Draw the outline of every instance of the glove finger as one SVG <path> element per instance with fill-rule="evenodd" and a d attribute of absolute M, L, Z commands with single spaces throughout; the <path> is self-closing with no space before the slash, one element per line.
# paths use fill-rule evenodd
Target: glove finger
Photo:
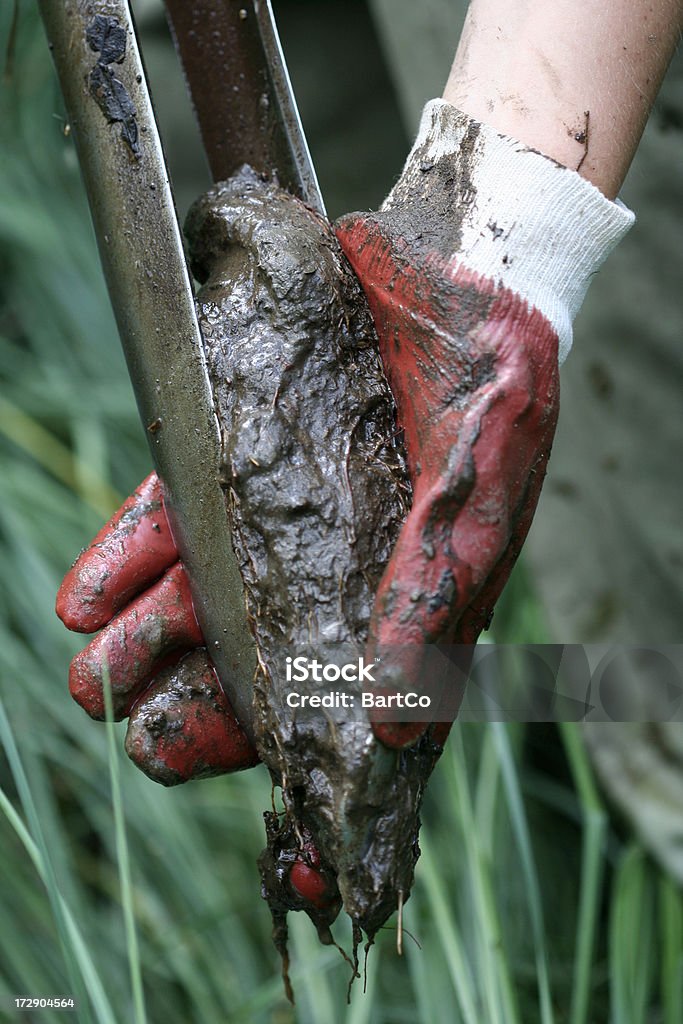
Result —
<path fill-rule="evenodd" d="M 493 614 L 493 609 L 505 586 L 527 536 L 534 515 L 544 478 L 547 459 L 529 476 L 529 484 L 521 510 L 516 519 L 511 539 L 504 553 L 483 587 L 458 621 L 454 638 L 455 649 L 471 654 L 459 667 L 467 676 L 472 653 L 481 632 L 489 627 Z M 447 686 L 443 691 L 434 720 L 433 741 L 440 745 L 444 745 L 453 722 L 457 716 L 463 693 L 463 687 Z"/>
<path fill-rule="evenodd" d="M 473 494 L 454 523 L 432 516 L 427 531 L 430 544 L 435 536 L 442 537 L 430 559 L 424 559 L 425 519 L 419 510 L 416 524 L 407 522 L 378 594 L 379 619 L 373 625 L 377 639 L 375 650 L 380 651 L 384 663 L 391 663 L 394 650 L 409 650 L 415 663 L 408 672 L 403 672 L 403 684 L 424 691 L 419 681 L 425 677 L 424 662 L 429 656 L 422 645 L 438 642 L 457 645 L 462 652 L 470 652 L 480 633 L 489 624 L 494 606 L 510 574 L 530 527 L 547 465 L 547 453 L 538 459 L 532 472 L 527 475 L 528 485 L 520 506 L 512 515 L 502 514 L 492 523 L 482 519 L 471 507 L 472 501 L 481 501 L 481 507 L 502 507 L 503 494 L 495 495 L 490 489 Z M 432 721 L 452 721 L 456 716 L 463 695 L 466 672 L 451 673 L 452 683 L 444 675 L 449 670 L 448 661 L 441 663 L 439 672 L 426 673 L 437 701 Z M 376 720 L 374 724 L 375 735 L 388 747 L 401 748 L 411 745 L 423 734 L 427 723 Z M 431 494 L 432 509 L 439 504 L 449 505 Z M 413 589 L 406 595 L 406 582 Z"/>
<path fill-rule="evenodd" d="M 463 417 L 460 413 L 442 415 L 432 434 L 432 450 L 444 452 L 440 465 L 418 477 L 413 505 L 379 589 L 373 613 L 372 632 L 381 645 L 396 643 L 428 643 L 453 638 L 458 619 L 490 580 L 523 519 L 527 530 L 548 460 L 556 415 L 535 397 L 523 364 L 511 368 L 510 359 L 503 375 L 483 386 Z"/>
<path fill-rule="evenodd" d="M 96 536 L 90 546 L 83 551 L 65 577 L 58 592 L 56 607 L 57 614 L 68 628 L 78 632 L 91 633 L 102 627 L 138 593 L 155 580 L 179 558 L 164 509 L 162 484 L 153 472 L 140 485 Z"/>
<path fill-rule="evenodd" d="M 72 696 L 92 718 L 101 719 L 105 717 L 103 683 L 105 672 L 109 675 L 115 721 L 124 718 L 148 682 L 170 660 L 177 660 L 178 654 L 203 644 L 203 638 L 194 613 L 188 580 L 183 565 L 178 562 L 158 582 L 130 604 L 92 640 L 88 646 L 72 660 L 69 675 L 69 685 Z"/>
<path fill-rule="evenodd" d="M 391 648 L 397 645 L 415 645 L 417 652 L 422 645 L 443 642 L 473 643 L 480 630 L 485 627 L 528 531 L 546 468 L 556 417 L 529 395 L 528 376 L 518 367 L 508 380 L 482 388 L 477 401 L 457 423 L 456 439 L 440 475 L 418 480 L 414 505 L 400 536 L 377 597 L 370 630 L 385 661 L 391 657 Z M 414 723 L 395 723 L 402 727 L 376 731 L 379 739 L 393 747 L 410 745 L 421 734 Z M 455 698 L 459 704 L 461 692 L 451 694 L 449 716 Z"/>
<path fill-rule="evenodd" d="M 448 662 L 435 662 L 433 644 L 453 642 L 459 619 L 483 587 L 509 543 L 510 522 L 504 478 L 486 471 L 486 458 L 477 459 L 478 439 L 484 432 L 469 432 L 461 423 L 458 441 L 449 456 L 450 468 L 427 489 L 417 487 L 413 508 L 404 526 L 379 589 L 371 622 L 372 654 L 381 658 L 385 678 L 396 679 L 396 690 L 424 690 L 423 680 L 429 680 L 433 712 L 425 723 L 390 720 L 390 713 L 375 715 L 374 728 L 378 739 L 394 749 L 414 744 L 437 713 L 436 708 L 445 701 L 451 705 L 462 698 L 462 686 L 448 693 Z M 398 679 L 393 669 L 400 664 Z M 479 514 L 481 508 L 490 510 L 483 515 Z"/>
<path fill-rule="evenodd" d="M 204 648 L 200 648 L 185 656 L 180 662 L 161 671 L 136 702 L 130 714 L 125 743 L 126 752 L 131 759 L 149 778 L 166 786 L 237 771 L 251 767 L 259 762 L 259 757 L 238 721 L 223 692 Z"/>
<path fill-rule="evenodd" d="M 501 558 L 484 586 L 462 615 L 457 627 L 455 642 L 468 645 L 475 644 L 481 632 L 489 627 L 493 616 L 494 607 L 504 588 L 520 553 L 529 531 L 535 512 L 546 473 L 548 457 L 539 459 L 529 478 L 529 484 L 521 510 L 516 519 L 511 539 Z M 548 453 L 552 438 L 548 439 Z"/>

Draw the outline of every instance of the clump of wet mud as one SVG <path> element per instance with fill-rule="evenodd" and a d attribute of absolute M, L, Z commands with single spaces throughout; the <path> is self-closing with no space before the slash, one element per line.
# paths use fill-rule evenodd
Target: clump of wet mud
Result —
<path fill-rule="evenodd" d="M 286 909 L 305 909 L 325 938 L 330 917 L 292 897 L 282 866 L 301 855 L 302 833 L 311 834 L 321 859 L 321 870 L 336 881 L 344 908 L 353 920 L 356 945 L 362 928 L 370 939 L 409 893 L 418 854 L 419 810 L 423 787 L 440 750 L 427 734 L 415 747 L 398 755 L 376 742 L 359 700 L 341 716 L 300 715 L 286 705 L 285 655 L 325 651 L 340 644 L 362 653 L 375 592 L 408 509 L 410 489 L 391 395 L 382 370 L 374 328 L 362 292 L 328 224 L 298 200 L 245 169 L 194 203 L 186 225 L 193 269 L 203 286 L 198 297 L 199 316 L 222 435 L 224 486 L 259 664 L 254 684 L 254 719 L 258 750 L 282 793 L 284 813 L 267 817 L 267 849 L 262 858 L 264 892 L 273 913 L 275 939 L 286 966 Z"/>

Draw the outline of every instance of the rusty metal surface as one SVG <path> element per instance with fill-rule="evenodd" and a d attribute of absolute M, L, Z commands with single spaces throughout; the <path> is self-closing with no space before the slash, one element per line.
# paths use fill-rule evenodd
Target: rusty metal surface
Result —
<path fill-rule="evenodd" d="M 40 0 L 40 9 L 56 65 L 88 195 L 103 266 L 142 420 L 145 426 L 156 467 L 166 486 L 174 534 L 191 579 L 196 612 L 224 689 L 246 731 L 251 734 L 252 681 L 256 663 L 253 642 L 245 617 L 243 586 L 231 544 L 223 492 L 219 482 L 220 440 L 188 272 L 161 146 L 127 4 L 121 0 Z"/>
<path fill-rule="evenodd" d="M 269 0 L 165 0 L 171 26 L 187 79 L 213 177 L 217 181 L 227 179 L 246 163 L 270 180 L 296 195 L 324 216 L 325 209 L 296 107 Z"/>

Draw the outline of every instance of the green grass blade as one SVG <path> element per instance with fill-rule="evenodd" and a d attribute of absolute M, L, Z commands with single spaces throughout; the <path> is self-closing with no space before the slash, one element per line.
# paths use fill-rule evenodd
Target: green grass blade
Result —
<path fill-rule="evenodd" d="M 0 791 L 3 811 L 29 854 L 46 888 L 60 936 L 70 982 L 73 988 L 74 997 L 79 1001 L 79 1019 L 89 1023 L 92 1018 L 85 995 L 84 986 L 89 996 L 98 1021 L 102 1024 L 115 1024 L 114 1014 L 80 931 L 59 890 L 28 784 L 4 707 L 0 700 L 0 736 L 26 816 L 33 832 L 33 837 L 22 823 L 4 792 Z"/>
<path fill-rule="evenodd" d="M 534 941 L 538 991 L 542 1024 L 555 1024 L 551 996 L 540 884 L 534 860 L 528 824 L 522 798 L 518 774 L 505 725 L 494 721 L 490 726 L 493 731 L 501 765 L 503 784 L 511 822 L 520 857 Z"/>
<path fill-rule="evenodd" d="M 133 1004 L 135 1024 L 147 1024 L 140 958 L 133 902 L 133 890 L 120 780 L 119 760 L 117 750 L 117 737 L 114 724 L 111 688 L 108 668 L 104 665 L 103 684 L 108 745 L 108 757 L 116 842 L 116 847 L 121 897 L 123 912 Z"/>
<path fill-rule="evenodd" d="M 661 958 L 660 982 L 663 1017 L 663 1024 L 679 1024 L 683 1019 L 683 897 L 679 887 L 669 876 L 663 876 L 659 883 L 659 911 L 662 953 Z"/>
<path fill-rule="evenodd" d="M 610 990 L 614 1024 L 646 1024 L 653 979 L 654 898 L 645 855 L 637 845 L 631 845 L 622 856 L 615 877 L 610 912 L 609 939 Z"/>
<path fill-rule="evenodd" d="M 472 918 L 477 943 L 476 962 L 478 970 L 477 978 L 487 1022 L 491 1024 L 514 1024 L 519 1019 L 502 938 L 502 934 L 493 892 L 491 859 L 485 853 L 477 827 L 467 778 L 468 772 L 461 728 L 456 728 L 452 732 L 446 757 L 447 772 L 461 824 L 461 831 L 467 868 L 467 887 L 473 898 Z M 485 765 L 490 771 L 492 765 Z"/>
<path fill-rule="evenodd" d="M 302 1008 L 304 1019 L 314 1021 L 316 1017 L 334 1024 L 339 1020 L 339 1013 L 344 1004 L 342 1000 L 336 1000 L 329 977 L 330 967 L 337 964 L 337 959 L 341 955 L 333 948 L 329 948 L 322 952 L 313 924 L 304 913 L 289 914 L 289 927 L 294 966 L 292 977 L 297 1002 Z"/>
<path fill-rule="evenodd" d="M 588 1024 L 593 964 L 599 920 L 604 869 L 604 858 L 608 820 L 594 782 L 586 751 L 575 723 L 561 723 L 559 728 L 578 795 L 580 799 L 583 818 L 581 885 L 577 923 L 570 1024 Z"/>
<path fill-rule="evenodd" d="M 121 501 L 121 497 L 84 461 L 76 458 L 72 452 L 39 423 L 25 413 L 6 397 L 0 396 L 0 433 L 22 449 L 61 482 L 74 491 L 83 493 L 84 500 L 103 518 L 108 518 Z"/>
<path fill-rule="evenodd" d="M 450 909 L 452 902 L 452 895 L 445 888 L 442 875 L 437 866 L 433 851 L 431 838 L 427 832 L 421 834 L 421 874 L 427 897 L 427 901 L 440 939 L 457 1000 L 464 1024 L 481 1024 L 481 1018 L 477 1008 L 476 986 L 466 959 L 463 942 L 457 925 L 455 916 Z"/>
<path fill-rule="evenodd" d="M 483 736 L 475 798 L 475 825 L 479 842 L 489 857 L 493 857 L 494 847 L 494 835 L 500 785 L 500 766 L 491 731 L 486 729 Z"/>

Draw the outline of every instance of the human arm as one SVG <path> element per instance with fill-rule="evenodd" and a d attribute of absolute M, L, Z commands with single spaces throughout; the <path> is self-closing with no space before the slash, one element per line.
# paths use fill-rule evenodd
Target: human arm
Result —
<path fill-rule="evenodd" d="M 601 0 L 554 0 L 553 4 L 539 0 L 472 0 L 443 97 L 451 105 L 580 173 L 610 199 L 615 199 L 629 168 L 663 78 L 680 37 L 683 14 L 681 0 L 616 0 L 607 4 Z"/>

